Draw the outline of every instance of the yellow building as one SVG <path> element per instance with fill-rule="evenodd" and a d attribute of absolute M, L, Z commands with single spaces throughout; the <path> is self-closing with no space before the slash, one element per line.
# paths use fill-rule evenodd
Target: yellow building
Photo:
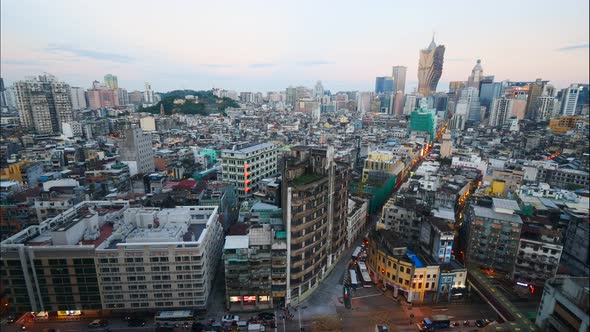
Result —
<path fill-rule="evenodd" d="M 27 161 L 22 161 L 14 163 L 8 165 L 8 167 L 0 169 L 0 180 L 16 181 L 20 183 L 24 182 L 23 181 L 22 175 L 21 168 L 22 167 L 28 163 Z"/>
<path fill-rule="evenodd" d="M 564 134 L 570 130 L 576 127 L 576 125 L 580 120 L 587 123 L 590 121 L 586 118 L 584 118 L 577 116 L 566 116 L 550 120 L 549 127 L 554 135 L 559 135 Z"/>
<path fill-rule="evenodd" d="M 433 299 L 437 291 L 439 269 L 439 265 L 429 265 L 425 264 L 395 236 L 393 232 L 389 231 L 379 231 L 377 237 L 371 237 L 369 247 L 367 262 L 372 277 L 377 283 L 379 287 L 393 289 L 395 297 L 400 296 L 404 297 L 408 302 L 424 302 L 426 293 L 430 293 Z"/>
<path fill-rule="evenodd" d="M 505 191 L 505 181 L 503 180 L 493 180 L 490 187 L 485 188 L 486 195 L 494 196 L 498 197 L 502 196 L 503 198 Z"/>
<path fill-rule="evenodd" d="M 370 171 L 379 171 L 389 173 L 393 175 L 397 175 L 401 171 L 403 170 L 404 166 L 402 159 L 396 156 L 390 151 L 385 151 L 374 151 L 369 153 L 367 158 L 364 163 L 362 177 L 362 182 L 368 182 Z"/>

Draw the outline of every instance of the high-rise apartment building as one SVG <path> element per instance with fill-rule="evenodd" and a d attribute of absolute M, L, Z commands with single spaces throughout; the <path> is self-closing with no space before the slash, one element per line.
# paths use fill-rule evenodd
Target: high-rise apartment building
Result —
<path fill-rule="evenodd" d="M 286 101 L 285 99 L 286 104 L 293 106 L 295 106 L 295 104 L 297 100 L 297 89 L 291 86 L 289 86 L 286 90 Z"/>
<path fill-rule="evenodd" d="M 154 91 L 153 91 L 150 83 L 149 82 L 145 82 L 145 89 L 143 95 L 143 100 L 145 104 L 151 105 L 155 103 L 154 98 Z"/>
<path fill-rule="evenodd" d="M 0 109 L 7 109 L 8 107 L 8 106 L 6 98 L 6 89 L 4 83 L 4 79 L 0 77 Z"/>
<path fill-rule="evenodd" d="M 406 93 L 405 92 L 406 77 L 407 67 L 403 66 L 394 66 L 392 67 L 393 89 L 392 91 L 394 94 L 401 90 L 402 93 Z"/>
<path fill-rule="evenodd" d="M 126 105 L 130 104 L 129 95 L 126 89 L 120 88 L 117 89 L 118 99 L 119 105 L 123 106 Z"/>
<path fill-rule="evenodd" d="M 491 104 L 494 99 L 500 97 L 503 91 L 504 82 L 485 82 L 481 84 L 479 92 L 480 105 L 484 107 L 488 110 L 488 114 L 491 109 Z"/>
<path fill-rule="evenodd" d="M 287 232 L 287 290 L 286 303 L 296 304 L 305 298 L 322 280 L 342 255 L 346 246 L 348 190 L 350 175 L 349 165 L 334 161 L 334 148 L 323 149 L 304 146 L 292 147 L 290 156 L 286 158 L 283 168 L 282 199 L 283 219 Z"/>
<path fill-rule="evenodd" d="M 416 108 L 418 100 L 418 96 L 415 94 L 410 94 L 405 96 L 405 101 L 403 110 L 403 114 L 406 115 L 410 115 L 412 111 Z"/>
<path fill-rule="evenodd" d="M 419 82 L 418 87 L 418 92 L 426 97 L 435 92 L 439 80 L 442 74 L 445 48 L 444 45 L 437 46 L 434 41 L 434 36 L 428 48 L 421 50 L 420 53 L 418 73 L 418 78 Z"/>
<path fill-rule="evenodd" d="M 63 82 L 59 82 L 55 76 L 49 74 L 45 74 L 34 78 L 23 81 L 19 81 L 15 83 L 16 100 L 22 128 L 33 130 L 40 134 L 49 134 L 61 132 L 61 123 L 72 121 L 72 105 L 69 85 Z"/>
<path fill-rule="evenodd" d="M 489 126 L 494 127 L 500 126 L 504 125 L 507 121 L 512 115 L 513 99 L 507 98 L 506 96 L 502 96 L 502 97 L 494 99 L 491 106 L 490 116 L 488 124 Z"/>
<path fill-rule="evenodd" d="M 119 88 L 117 76 L 110 74 L 108 74 L 104 76 L 104 82 L 107 88 L 112 90 L 116 90 Z"/>
<path fill-rule="evenodd" d="M 94 81 L 92 89 L 87 90 L 86 95 L 88 99 L 88 107 L 94 110 L 104 108 L 111 108 L 119 106 L 119 95 L 118 90 L 111 89 L 105 86 L 96 85 L 97 81 Z"/>
<path fill-rule="evenodd" d="M 584 89 L 577 84 L 571 84 L 569 87 L 563 90 L 561 105 L 562 108 L 561 113 L 564 116 L 572 116 L 576 114 L 577 103 L 579 92 Z"/>
<path fill-rule="evenodd" d="M 257 191 L 260 180 L 272 177 L 277 174 L 277 146 L 271 143 L 247 144 L 235 144 L 232 149 L 222 150 L 221 156 L 222 162 L 222 178 L 224 182 L 234 185 L 237 190 L 240 201 L 252 196 L 253 193 Z"/>
<path fill-rule="evenodd" d="M 549 121 L 554 113 L 557 101 L 554 97 L 550 96 L 539 96 L 536 101 L 535 111 L 536 117 L 536 121 Z"/>
<path fill-rule="evenodd" d="M 528 94 L 525 112 L 525 117 L 529 119 L 537 119 L 537 99 L 543 94 L 545 82 L 541 78 L 537 78 L 535 82 L 529 85 Z"/>
<path fill-rule="evenodd" d="M 517 201 L 493 198 L 492 208 L 476 204 L 470 206 L 468 213 L 466 213 L 466 219 L 468 235 L 467 236 L 466 261 L 479 266 L 482 265 L 492 269 L 507 272 L 511 272 L 513 267 L 514 261 L 518 251 L 520 235 L 523 222 L 520 216 L 514 212 L 520 211 Z"/>
<path fill-rule="evenodd" d="M 71 87 L 71 93 L 72 109 L 75 110 L 79 110 L 86 109 L 87 107 L 85 92 L 83 88 L 79 87 Z"/>
<path fill-rule="evenodd" d="M 140 128 L 131 128 L 126 130 L 124 134 L 125 135 L 124 140 L 119 143 L 119 153 L 121 161 L 129 166 L 131 176 L 138 174 L 143 174 L 153 172 L 155 167 L 153 156 L 154 156 L 152 145 L 152 139 L 151 134 L 142 132 L 144 131 Z"/>
<path fill-rule="evenodd" d="M 136 90 L 129 93 L 128 92 L 129 102 L 130 103 L 135 105 L 139 105 L 142 104 L 143 97 L 141 91 Z"/>

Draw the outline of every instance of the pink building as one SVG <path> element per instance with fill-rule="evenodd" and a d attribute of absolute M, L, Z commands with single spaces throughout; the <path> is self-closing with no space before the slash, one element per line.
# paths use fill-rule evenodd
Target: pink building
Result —
<path fill-rule="evenodd" d="M 110 108 L 119 106 L 119 100 L 117 90 L 112 90 L 105 87 L 98 87 L 100 88 L 90 89 L 86 92 L 88 99 L 90 109 Z"/>
<path fill-rule="evenodd" d="M 524 119 L 525 115 L 527 100 L 525 99 L 514 99 L 512 102 L 513 106 L 512 107 L 512 111 L 511 116 L 515 116 L 520 120 Z"/>

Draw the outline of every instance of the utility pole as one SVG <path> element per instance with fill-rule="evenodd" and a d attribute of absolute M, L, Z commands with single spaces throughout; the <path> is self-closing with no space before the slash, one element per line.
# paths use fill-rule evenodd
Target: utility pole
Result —
<path fill-rule="evenodd" d="M 299 331 L 302 331 L 301 316 L 301 310 L 303 309 L 299 308 L 297 311 L 298 313 L 299 329 Z"/>

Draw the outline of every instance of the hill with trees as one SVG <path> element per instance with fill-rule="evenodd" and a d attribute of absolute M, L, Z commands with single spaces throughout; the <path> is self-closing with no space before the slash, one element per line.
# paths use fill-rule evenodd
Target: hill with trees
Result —
<path fill-rule="evenodd" d="M 145 112 L 155 114 L 160 114 L 161 105 L 165 106 L 164 107 L 165 114 L 170 115 L 175 113 L 188 114 L 207 115 L 217 113 L 225 114 L 224 110 L 228 107 L 240 107 L 233 99 L 227 97 L 219 98 L 210 91 L 180 90 L 176 90 L 161 94 L 163 100 L 152 106 L 144 108 L 140 108 L 137 112 Z M 178 99 L 185 100 L 183 104 L 175 104 L 174 101 Z M 190 95 L 194 96 L 195 100 L 185 99 L 185 97 Z"/>

